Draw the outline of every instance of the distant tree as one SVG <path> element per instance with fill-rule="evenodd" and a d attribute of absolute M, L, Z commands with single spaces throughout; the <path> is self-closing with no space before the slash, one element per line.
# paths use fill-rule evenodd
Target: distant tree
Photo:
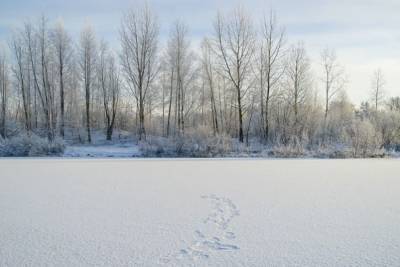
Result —
<path fill-rule="evenodd" d="M 26 128 L 29 134 L 31 127 L 31 79 L 33 82 L 33 86 L 35 94 L 35 117 L 36 115 L 36 97 L 40 100 L 43 116 L 44 124 L 48 140 L 53 142 L 55 135 L 54 130 L 57 118 L 55 106 L 55 93 L 54 74 L 54 60 L 51 53 L 50 32 L 47 26 L 47 20 L 43 15 L 35 28 L 31 23 L 26 23 L 24 29 L 20 34 L 20 37 L 14 37 L 12 43 L 13 48 L 17 63 L 15 71 L 18 77 L 18 81 L 23 100 Z"/>
<path fill-rule="evenodd" d="M 252 62 L 255 50 L 256 34 L 250 16 L 240 7 L 238 7 L 226 18 L 219 14 L 216 19 L 214 24 L 216 53 L 220 60 L 222 69 L 227 78 L 231 82 L 236 94 L 236 103 L 238 119 L 239 141 L 243 143 L 244 141 L 243 123 L 244 105 L 243 100 L 250 87 L 251 82 L 249 82 Z"/>
<path fill-rule="evenodd" d="M 15 78 L 18 89 L 18 93 L 22 99 L 22 105 L 24 121 L 25 129 L 29 136 L 32 129 L 31 118 L 31 114 L 30 85 L 30 78 L 29 71 L 30 69 L 29 48 L 31 44 L 32 32 L 32 26 L 29 24 L 25 24 L 25 31 L 21 30 L 17 30 L 13 35 L 10 45 L 14 58 L 14 64 L 12 68 Z"/>
<path fill-rule="evenodd" d="M 41 102 L 45 120 L 45 126 L 47 130 L 47 136 L 49 141 L 53 141 L 55 136 L 55 126 L 57 117 L 55 107 L 55 86 L 53 78 L 52 80 L 54 69 L 53 60 L 51 52 L 50 32 L 47 26 L 47 19 L 43 16 L 40 20 L 37 30 L 37 39 L 39 58 L 39 70 L 35 65 L 34 61 L 32 59 L 32 70 L 39 98 Z M 34 51 L 30 51 L 31 59 L 34 55 Z M 41 82 L 39 83 L 38 77 L 40 77 Z"/>
<path fill-rule="evenodd" d="M 8 66 L 4 52 L 0 50 L 0 136 L 4 138 L 8 137 L 7 136 L 6 124 L 7 110 L 8 97 L 9 77 Z"/>
<path fill-rule="evenodd" d="M 156 58 L 157 48 L 158 26 L 156 18 L 147 5 L 146 6 L 128 11 L 123 18 L 120 31 L 122 48 L 121 57 L 121 62 L 123 71 L 130 89 L 134 96 L 137 103 L 137 112 L 139 116 L 139 128 L 138 132 L 139 140 L 146 139 L 145 122 L 145 109 L 146 97 L 157 72 Z"/>
<path fill-rule="evenodd" d="M 183 22 L 177 21 L 172 27 L 166 51 L 166 65 L 170 76 L 170 93 L 167 128 L 167 132 L 169 135 L 170 129 L 171 112 L 174 111 L 175 122 L 179 136 L 184 134 L 186 116 L 188 111 L 192 107 L 188 101 L 190 97 L 188 94 L 188 90 L 190 89 L 194 79 L 194 73 L 193 68 L 194 57 L 190 50 L 190 43 L 188 39 L 188 31 L 186 26 Z M 172 111 L 172 104 L 173 98 L 175 101 L 174 107 Z"/>
<path fill-rule="evenodd" d="M 269 18 L 264 18 L 262 29 L 262 39 L 261 43 L 259 76 L 261 93 L 260 96 L 260 109 L 265 141 L 269 141 L 270 119 L 270 102 L 273 91 L 278 87 L 280 80 L 284 73 L 284 65 L 282 61 L 284 55 L 285 33 L 284 29 L 278 26 L 276 15 L 271 11 Z"/>
<path fill-rule="evenodd" d="M 99 85 L 101 89 L 103 102 L 105 119 L 106 125 L 106 139 L 111 141 L 115 123 L 118 107 L 120 92 L 120 80 L 119 71 L 117 66 L 115 62 L 115 59 L 111 52 L 108 49 L 106 43 L 102 42 L 100 46 L 99 60 L 98 65 L 97 72 L 97 76 L 99 80 Z"/>
<path fill-rule="evenodd" d="M 202 65 L 204 78 L 209 89 L 210 95 L 210 102 L 211 118 L 214 135 L 219 133 L 218 112 L 216 102 L 216 92 L 215 80 L 214 76 L 216 71 L 215 68 L 214 63 L 212 59 L 212 48 L 209 39 L 204 39 L 202 43 Z"/>
<path fill-rule="evenodd" d="M 381 69 L 377 69 L 374 73 L 372 79 L 372 89 L 371 93 L 373 104 L 374 102 L 375 111 L 378 111 L 379 106 L 383 101 L 385 96 L 384 87 L 386 82 L 383 73 Z"/>
<path fill-rule="evenodd" d="M 91 136 L 91 96 L 92 86 L 94 82 L 95 68 L 96 59 L 97 53 L 97 47 L 96 42 L 95 35 L 91 27 L 88 24 L 81 33 L 80 42 L 80 65 L 85 95 L 86 119 L 86 123 L 87 137 L 89 144 L 92 141 Z"/>
<path fill-rule="evenodd" d="M 70 37 L 65 30 L 63 23 L 60 20 L 56 25 L 52 32 L 52 42 L 54 47 L 56 63 L 57 70 L 58 76 L 60 99 L 60 134 L 64 139 L 65 131 L 65 84 L 66 74 L 69 70 L 72 54 L 72 42 Z"/>
<path fill-rule="evenodd" d="M 300 106 L 305 103 L 307 95 L 310 89 L 311 84 L 310 77 L 310 61 L 303 44 L 299 43 L 291 47 L 288 57 L 286 67 L 286 73 L 288 85 L 288 92 L 289 102 L 291 103 L 292 109 L 294 116 L 294 123 L 296 126 L 299 122 L 299 118 Z"/>
<path fill-rule="evenodd" d="M 344 70 L 338 62 L 336 54 L 334 50 L 326 48 L 321 52 L 321 59 L 323 70 L 323 79 L 325 95 L 325 103 L 324 118 L 326 123 L 328 115 L 330 102 L 331 102 L 333 97 L 341 90 L 344 88 L 346 81 Z"/>

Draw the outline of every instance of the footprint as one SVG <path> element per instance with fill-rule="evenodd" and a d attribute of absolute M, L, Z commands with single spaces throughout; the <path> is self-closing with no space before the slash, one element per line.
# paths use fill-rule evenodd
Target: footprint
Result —
<path fill-rule="evenodd" d="M 159 262 L 162 264 L 168 264 L 180 265 L 185 263 L 185 260 L 194 261 L 201 260 L 205 260 L 210 257 L 209 253 L 213 251 L 230 251 L 239 250 L 238 246 L 221 241 L 224 240 L 234 240 L 236 237 L 235 233 L 228 230 L 230 228 L 230 224 L 234 217 L 239 216 L 239 211 L 235 204 L 228 198 L 219 197 L 214 194 L 208 195 L 201 195 L 201 199 L 208 199 L 210 202 L 212 207 L 210 212 L 207 217 L 203 220 L 204 228 L 202 227 L 194 231 L 194 239 L 188 246 L 183 248 L 176 253 L 160 258 Z"/>
<path fill-rule="evenodd" d="M 217 242 L 219 242 L 221 240 L 217 237 L 213 237 L 212 239 Z"/>
<path fill-rule="evenodd" d="M 204 241 L 204 244 L 210 248 L 214 250 L 235 250 L 239 249 L 239 247 L 234 245 L 228 244 L 224 244 L 220 242 L 213 240 L 215 241 Z"/>
<path fill-rule="evenodd" d="M 195 231 L 195 232 L 198 237 L 201 238 L 205 238 L 204 234 L 200 231 L 198 230 Z"/>
<path fill-rule="evenodd" d="M 224 237 L 228 239 L 232 239 L 231 240 L 236 238 L 235 234 L 232 232 L 225 232 L 225 233 Z"/>

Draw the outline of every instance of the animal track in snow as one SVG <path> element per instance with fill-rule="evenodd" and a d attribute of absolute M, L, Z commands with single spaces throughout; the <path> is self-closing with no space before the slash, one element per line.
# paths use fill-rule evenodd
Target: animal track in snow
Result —
<path fill-rule="evenodd" d="M 214 194 L 201 196 L 202 199 L 209 200 L 212 207 L 211 211 L 203 221 L 202 229 L 198 229 L 194 231 L 194 236 L 193 241 L 189 243 L 189 245 L 178 252 L 167 256 L 160 259 L 160 262 L 164 264 L 171 263 L 178 263 L 182 260 L 187 259 L 185 260 L 195 261 L 209 258 L 211 253 L 225 251 L 234 251 L 239 249 L 238 245 L 231 244 L 236 237 L 235 233 L 230 230 L 230 226 L 231 222 L 235 217 L 240 215 L 239 211 L 235 204 L 228 198 L 219 197 Z"/>

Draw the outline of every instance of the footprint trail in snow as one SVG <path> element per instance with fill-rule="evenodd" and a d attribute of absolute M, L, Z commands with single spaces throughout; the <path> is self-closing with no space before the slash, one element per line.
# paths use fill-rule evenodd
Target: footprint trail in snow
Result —
<path fill-rule="evenodd" d="M 160 263 L 165 264 L 169 263 L 171 264 L 178 263 L 184 260 L 195 261 L 203 259 L 208 259 L 212 253 L 240 250 L 238 246 L 233 243 L 236 237 L 235 233 L 231 231 L 230 226 L 231 222 L 235 217 L 240 215 L 239 211 L 235 204 L 228 198 L 220 197 L 213 194 L 209 195 L 205 195 L 200 197 L 211 202 L 212 210 L 204 220 L 201 229 L 196 229 L 194 232 L 194 236 L 193 241 L 176 253 L 168 255 L 160 259 Z"/>

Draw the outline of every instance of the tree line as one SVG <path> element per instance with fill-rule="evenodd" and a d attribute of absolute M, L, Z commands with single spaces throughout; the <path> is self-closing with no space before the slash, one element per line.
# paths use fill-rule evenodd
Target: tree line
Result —
<path fill-rule="evenodd" d="M 15 30 L 9 42 L 9 56 L 4 51 L 0 53 L 0 134 L 4 138 L 23 132 L 37 134 L 53 141 L 56 137 L 79 136 L 80 141 L 92 142 L 92 129 L 103 129 L 107 140 L 112 139 L 114 129 L 133 131 L 139 140 L 146 140 L 147 136 L 162 136 L 168 138 L 182 138 L 201 127 L 214 136 L 223 135 L 235 138 L 241 143 L 247 143 L 254 138 L 265 144 L 301 144 L 305 146 L 352 142 L 353 146 L 362 137 L 378 147 L 391 147 L 399 143 L 400 123 L 400 101 L 399 97 L 385 98 L 385 79 L 382 70 L 377 70 L 371 77 L 371 88 L 366 88 L 366 101 L 357 108 L 347 99 L 346 90 L 348 79 L 344 67 L 340 63 L 334 49 L 327 48 L 321 51 L 319 62 L 321 76 L 314 73 L 304 42 L 290 43 L 284 27 L 280 25 L 274 12 L 267 13 L 261 23 L 253 20 L 243 7 L 239 7 L 229 12 L 217 14 L 213 22 L 213 33 L 204 37 L 198 49 L 191 41 L 188 26 L 178 19 L 171 27 L 167 42 L 162 45 L 159 40 L 160 27 L 157 17 L 147 4 L 130 10 L 123 15 L 119 32 L 121 49 L 113 50 L 105 40 L 100 40 L 90 26 L 86 25 L 81 32 L 79 40 L 73 40 L 61 21 L 51 25 L 43 15 L 36 23 L 27 22 Z"/>

